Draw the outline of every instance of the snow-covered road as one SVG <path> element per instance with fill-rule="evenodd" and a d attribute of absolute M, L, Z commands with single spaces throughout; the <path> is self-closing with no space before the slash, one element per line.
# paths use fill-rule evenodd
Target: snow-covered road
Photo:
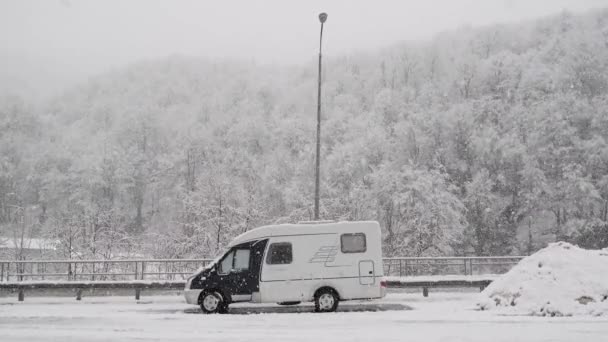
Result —
<path fill-rule="evenodd" d="M 494 313 L 470 310 L 477 293 L 432 293 L 427 299 L 418 294 L 392 293 L 378 305 L 370 302 L 341 304 L 342 313 L 314 314 L 310 306 L 289 307 L 241 305 L 232 307 L 229 315 L 204 315 L 195 307 L 186 304 L 181 297 L 173 296 L 144 297 L 138 303 L 130 297 L 88 297 L 77 303 L 73 298 L 41 298 L 29 297 L 21 304 L 14 298 L 0 298 L 0 341 L 248 341 L 422 341 L 426 342 L 443 341 L 598 341 L 608 341 L 608 317 L 583 317 L 555 318 L 499 316 Z"/>

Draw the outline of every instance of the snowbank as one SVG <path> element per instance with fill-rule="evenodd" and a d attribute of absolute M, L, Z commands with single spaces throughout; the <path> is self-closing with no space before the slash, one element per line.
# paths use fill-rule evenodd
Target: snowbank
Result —
<path fill-rule="evenodd" d="M 482 310 L 498 310 L 508 313 L 546 316 L 599 315 L 608 315 L 608 249 L 600 250 L 586 250 L 564 242 L 554 243 L 534 254 L 525 258 L 517 265 L 507 273 L 492 282 L 481 294 L 481 299 L 477 302 L 477 307 Z"/>

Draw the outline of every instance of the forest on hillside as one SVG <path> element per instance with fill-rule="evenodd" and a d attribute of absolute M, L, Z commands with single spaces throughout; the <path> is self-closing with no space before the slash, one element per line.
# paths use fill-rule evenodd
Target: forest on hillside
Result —
<path fill-rule="evenodd" d="M 321 217 L 326 220 L 377 220 L 382 225 L 385 256 L 494 255 L 528 254 L 555 240 L 568 240 L 589 248 L 608 247 L 608 9 L 579 15 L 567 12 L 534 21 L 445 32 L 426 42 L 406 42 L 377 51 L 362 52 L 346 56 L 328 56 L 324 59 L 321 179 Z M 61 258 L 99 258 L 134 256 L 167 258 L 215 256 L 236 235 L 263 224 L 295 222 L 312 219 L 316 112 L 316 61 L 303 66 L 280 67 L 240 61 L 220 61 L 173 55 L 162 60 L 143 61 L 92 78 L 39 106 L 27 98 L 5 93 L 0 98 L 0 239 L 45 238 L 56 242 Z"/>

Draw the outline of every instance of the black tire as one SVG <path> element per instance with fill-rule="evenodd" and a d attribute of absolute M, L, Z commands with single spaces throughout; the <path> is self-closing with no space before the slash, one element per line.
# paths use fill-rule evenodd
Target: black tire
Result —
<path fill-rule="evenodd" d="M 329 288 L 322 288 L 316 292 L 314 300 L 315 306 L 315 312 L 332 312 L 336 311 L 339 302 L 339 298 L 337 294 L 333 289 Z"/>
<path fill-rule="evenodd" d="M 201 294 L 200 301 L 200 305 L 202 312 L 206 314 L 223 313 L 227 312 L 228 308 L 228 304 L 227 303 L 219 292 L 211 291 L 206 291 Z"/>
<path fill-rule="evenodd" d="M 223 314 L 227 314 L 229 310 L 229 303 L 225 301 L 222 301 L 221 305 L 219 309 L 218 313 Z"/>
<path fill-rule="evenodd" d="M 276 304 L 287 306 L 293 305 L 297 305 L 301 303 L 300 301 L 289 301 L 285 302 L 280 302 Z"/>

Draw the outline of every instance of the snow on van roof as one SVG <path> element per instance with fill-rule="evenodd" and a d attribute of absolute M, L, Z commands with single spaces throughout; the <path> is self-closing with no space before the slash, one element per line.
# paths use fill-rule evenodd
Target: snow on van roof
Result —
<path fill-rule="evenodd" d="M 348 221 L 320 223 L 317 221 L 312 221 L 309 223 L 307 222 L 295 224 L 286 224 L 262 226 L 246 232 L 236 237 L 228 246 L 231 247 L 241 243 L 274 236 L 284 236 L 308 234 L 323 233 L 336 233 L 362 231 L 381 231 L 378 222 L 374 221 Z"/>

